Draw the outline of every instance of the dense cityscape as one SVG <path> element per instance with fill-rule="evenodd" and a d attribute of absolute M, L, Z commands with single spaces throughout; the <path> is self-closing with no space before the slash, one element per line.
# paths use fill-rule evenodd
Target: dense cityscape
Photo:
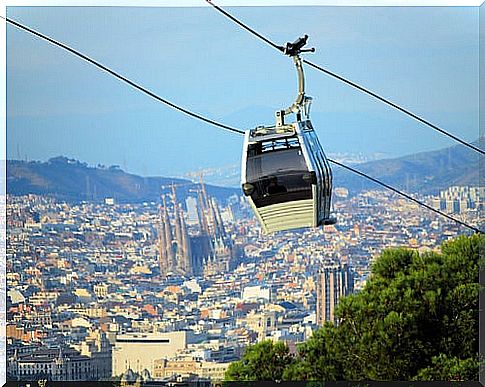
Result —
<path fill-rule="evenodd" d="M 441 242 L 468 231 L 462 227 L 391 193 L 375 190 L 352 195 L 344 188 L 336 188 L 333 206 L 337 224 L 320 228 L 290 231 L 264 236 L 244 197 L 235 195 L 223 203 L 208 195 L 201 183 L 199 189 L 185 200 L 178 198 L 176 185 L 156 203 L 122 204 L 110 197 L 100 202 L 65 203 L 45 195 L 7 196 L 6 280 L 7 284 L 7 380 L 78 380 L 167 381 L 222 380 L 230 362 L 240 359 L 248 345 L 267 339 L 285 342 L 294 353 L 297 344 L 308 339 L 317 328 L 327 321 L 338 323 L 334 311 L 340 297 L 360 290 L 366 282 L 373 259 L 387 247 L 404 247 L 423 251 L 437 249 Z M 438 196 L 419 197 L 429 204 L 477 227 L 485 193 L 473 187 L 452 187 Z"/>

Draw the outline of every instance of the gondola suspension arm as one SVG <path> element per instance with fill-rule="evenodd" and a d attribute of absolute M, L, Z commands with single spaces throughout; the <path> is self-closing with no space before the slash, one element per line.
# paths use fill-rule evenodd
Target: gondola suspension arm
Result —
<path fill-rule="evenodd" d="M 276 119 L 276 126 L 280 127 L 284 125 L 284 116 L 293 113 L 297 115 L 297 120 L 300 120 L 302 111 L 303 111 L 305 117 L 309 119 L 310 106 L 312 99 L 311 97 L 305 96 L 305 84 L 302 60 L 299 55 L 301 52 L 314 52 L 315 48 L 305 49 L 301 49 L 306 43 L 309 35 L 305 35 L 292 43 L 287 43 L 283 51 L 284 54 L 292 57 L 297 71 L 298 81 L 298 93 L 295 102 L 289 107 L 284 110 L 280 110 L 275 113 Z"/>

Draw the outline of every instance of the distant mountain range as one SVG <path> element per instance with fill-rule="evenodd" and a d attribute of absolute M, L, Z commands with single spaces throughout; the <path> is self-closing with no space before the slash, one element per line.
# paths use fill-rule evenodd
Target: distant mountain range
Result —
<path fill-rule="evenodd" d="M 36 194 L 51 195 L 66 201 L 101 201 L 108 197 L 112 197 L 118 202 L 142 202 L 159 201 L 161 192 L 170 192 L 172 183 L 176 186 L 177 194 L 181 200 L 188 196 L 190 191 L 196 190 L 198 185 L 189 180 L 173 178 L 157 177 L 143 177 L 124 172 L 117 166 L 106 167 L 102 166 L 92 167 L 79 161 L 60 156 L 46 162 L 7 160 L 7 193 L 14 195 Z M 207 192 L 221 201 L 225 201 L 235 193 L 239 194 L 239 189 L 207 185 Z"/>
<path fill-rule="evenodd" d="M 393 159 L 383 159 L 364 163 L 352 166 L 356 169 L 397 188 L 410 192 L 419 192 L 425 194 L 436 194 L 441 190 L 453 185 L 464 185 L 477 186 L 484 183 L 483 178 L 478 171 L 484 160 L 477 152 L 463 145 L 456 145 L 439 151 L 424 152 Z M 337 166 L 333 166 L 334 176 L 334 186 L 347 188 L 354 193 L 371 188 L 379 187 L 377 184 Z M 485 137 L 481 137 L 480 140 L 474 141 L 474 145 L 484 149 Z"/>
<path fill-rule="evenodd" d="M 119 202 L 133 202 L 158 201 L 162 192 L 169 192 L 171 183 L 177 185 L 177 194 L 183 199 L 196 189 L 198 184 L 185 179 L 158 177 L 143 177 L 125 172 L 116 166 L 106 167 L 102 166 L 92 167 L 79 161 L 60 156 L 46 162 L 7 160 L 7 193 L 15 195 L 34 194 L 48 194 L 67 201 L 100 201 L 107 197 L 112 197 Z M 461 144 L 442 150 L 420 153 L 393 159 L 385 159 L 354 165 L 356 169 L 397 188 L 410 192 L 419 192 L 425 194 L 434 194 L 452 185 L 466 185 L 477 186 L 485 181 L 480 180 L 479 165 L 484 159 L 475 152 Z M 344 187 L 354 194 L 363 190 L 380 187 L 374 183 L 334 165 L 334 187 Z M 211 185 L 206 185 L 209 194 L 224 202 L 232 195 L 241 193 L 240 188 L 230 188 Z M 483 149 L 485 137 L 473 143 Z"/>

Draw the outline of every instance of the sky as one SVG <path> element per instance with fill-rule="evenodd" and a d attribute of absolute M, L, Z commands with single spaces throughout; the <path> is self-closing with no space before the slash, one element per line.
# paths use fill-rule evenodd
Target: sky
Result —
<path fill-rule="evenodd" d="M 242 137 L 188 117 L 154 100 L 78 58 L 8 24 L 7 29 L 7 159 L 45 160 L 62 155 L 96 165 L 119 165 L 126 171 L 147 176 L 177 176 L 203 168 L 223 167 L 241 163 Z M 255 38 L 209 7 L 176 8 L 156 7 L 7 7 L 7 16 L 73 47 L 170 101 L 217 121 L 242 129 L 274 123 L 274 111 L 290 106 L 296 95 L 296 73 L 291 60 Z M 230 7 L 226 9 L 279 45 L 305 34 L 309 35 L 309 46 L 317 49 L 305 58 L 362 85 L 468 141 L 478 139 L 478 7 L 371 7 L 294 6 L 290 7 Z M 367 154 L 382 153 L 390 157 L 437 149 L 453 145 L 453 141 L 391 108 L 328 76 L 306 67 L 307 94 L 313 97 L 312 120 L 326 153 L 348 152 Z"/>

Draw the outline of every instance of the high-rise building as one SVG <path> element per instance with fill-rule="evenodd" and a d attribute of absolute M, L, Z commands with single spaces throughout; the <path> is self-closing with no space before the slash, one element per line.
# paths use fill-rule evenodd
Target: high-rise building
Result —
<path fill-rule="evenodd" d="M 317 324 L 321 326 L 328 321 L 336 323 L 335 310 L 341 297 L 346 296 L 353 292 L 353 280 L 351 270 L 348 264 L 344 264 L 342 265 L 321 268 L 317 277 Z"/>
<path fill-rule="evenodd" d="M 429 201 L 433 208 L 441 210 L 451 214 L 460 214 L 468 211 L 481 210 L 483 209 L 485 194 L 485 190 L 483 187 L 463 186 L 452 186 L 447 189 L 440 191 L 439 197 L 437 196 L 430 196 Z"/>

